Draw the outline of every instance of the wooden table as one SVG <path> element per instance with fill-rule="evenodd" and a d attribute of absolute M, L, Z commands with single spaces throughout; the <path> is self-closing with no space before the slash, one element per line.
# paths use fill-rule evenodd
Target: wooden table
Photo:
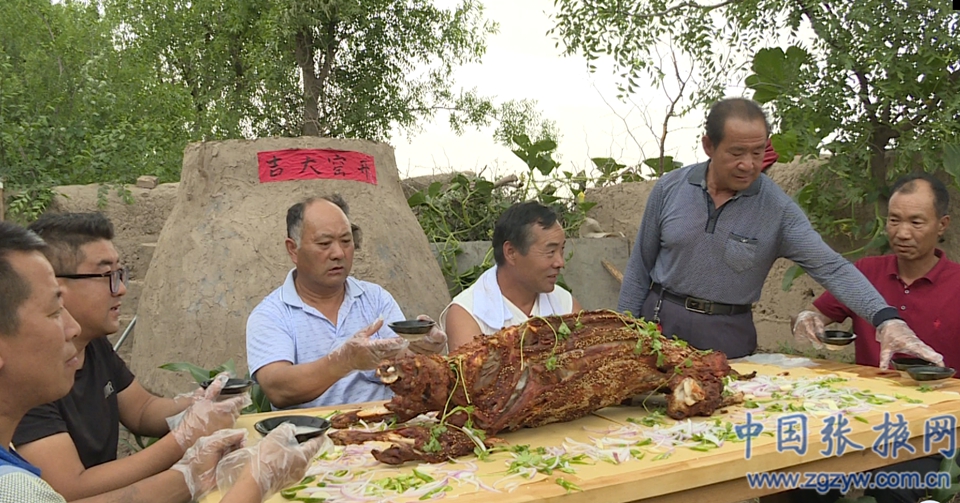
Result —
<path fill-rule="evenodd" d="M 924 421 L 931 417 L 947 414 L 955 415 L 960 409 L 960 394 L 955 398 L 923 408 L 915 407 L 900 411 L 908 422 L 915 454 L 901 452 L 896 459 L 884 459 L 870 449 L 878 433 L 861 424 L 847 438 L 866 447 L 863 451 L 846 452 L 843 456 L 826 458 L 819 452 L 827 447 L 817 435 L 808 435 L 808 453 L 802 457 L 793 452 L 783 453 L 777 452 L 775 443 L 753 446 L 751 460 L 745 460 L 743 449 L 698 453 L 695 458 L 678 463 L 654 463 L 634 461 L 618 465 L 611 475 L 580 480 L 575 474 L 563 476 L 578 484 L 582 491 L 568 493 L 554 482 L 554 477 L 523 485 L 512 492 L 492 493 L 484 491 L 456 496 L 456 502 L 487 502 L 494 498 L 501 502 L 560 501 L 567 503 L 586 503 L 644 501 L 659 503 L 676 502 L 717 503 L 734 502 L 776 493 L 779 489 L 750 489 L 745 476 L 747 472 L 860 472 L 927 455 L 923 450 Z M 568 433 L 583 430 L 583 426 L 599 419 L 594 415 L 576 421 L 499 435 L 512 444 L 534 443 L 533 436 L 547 434 L 556 438 L 554 445 L 559 445 Z M 819 369 L 835 372 L 849 372 L 865 378 L 881 377 L 903 383 L 911 382 L 895 372 L 882 372 L 875 368 L 819 360 Z M 242 416 L 237 426 L 251 429 L 251 439 L 260 438 L 251 428 L 256 421 L 288 412 Z M 937 391 L 960 392 L 960 380 L 951 379 Z M 333 410 L 322 408 L 298 411 L 319 416 Z M 213 493 L 203 502 L 212 503 L 219 501 L 219 495 Z M 286 502 L 279 495 L 269 502 Z"/>

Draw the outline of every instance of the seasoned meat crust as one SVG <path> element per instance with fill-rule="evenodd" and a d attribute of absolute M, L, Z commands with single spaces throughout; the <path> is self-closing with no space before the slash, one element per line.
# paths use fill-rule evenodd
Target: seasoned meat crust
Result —
<path fill-rule="evenodd" d="M 518 326 L 506 328 L 490 336 L 480 336 L 448 355 L 415 355 L 382 362 L 377 374 L 396 394 L 385 406 L 401 422 L 435 410 L 450 424 L 461 426 L 470 420 L 472 427 L 488 434 L 576 419 L 639 394 L 655 391 L 667 393 L 667 414 L 675 420 L 698 415 L 707 416 L 738 397 L 723 397 L 723 378 L 734 374 L 722 353 L 697 350 L 681 341 L 664 337 L 653 324 L 609 311 L 594 311 L 532 319 Z M 381 441 L 391 436 L 396 447 L 410 451 L 393 457 L 401 461 L 434 458 L 434 452 L 416 458 L 420 442 L 395 442 L 398 434 L 394 431 L 382 432 Z M 429 434 L 429 426 L 404 426 L 401 436 L 408 439 L 420 439 Z M 364 413 L 355 411 L 334 417 L 332 422 L 339 427 L 348 426 Z M 444 455 L 455 456 L 472 452 L 475 443 L 460 441 L 461 449 L 442 449 Z M 345 434 L 333 440 L 343 443 L 357 443 Z M 410 428 L 421 428 L 427 432 L 414 433 Z M 448 440 L 452 442 L 456 434 L 450 433 Z"/>

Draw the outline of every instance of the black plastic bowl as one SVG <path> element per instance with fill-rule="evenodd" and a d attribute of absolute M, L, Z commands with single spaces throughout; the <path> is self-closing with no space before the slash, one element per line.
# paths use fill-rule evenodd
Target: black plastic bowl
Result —
<path fill-rule="evenodd" d="M 850 344 L 856 339 L 856 335 L 850 332 L 837 330 L 826 330 L 823 335 L 819 335 L 817 336 L 820 341 L 826 344 L 838 346 L 844 346 Z"/>
<path fill-rule="evenodd" d="M 906 371 L 915 381 L 936 381 L 950 378 L 955 374 L 955 370 L 953 368 L 929 365 L 925 366 L 918 366 L 907 368 Z"/>
<path fill-rule="evenodd" d="M 910 368 L 932 366 L 931 362 L 915 357 L 894 357 L 891 361 L 895 369 L 901 371 L 906 371 Z"/>
<path fill-rule="evenodd" d="M 294 425 L 300 432 L 295 434 L 295 438 L 301 443 L 312 438 L 322 435 L 326 430 L 330 428 L 330 422 L 325 419 L 313 416 L 302 416 L 291 415 L 270 418 L 257 422 L 254 426 L 256 431 L 265 436 L 282 424 L 288 422 Z"/>
<path fill-rule="evenodd" d="M 435 326 L 435 322 L 427 320 L 405 320 L 387 324 L 396 333 L 402 335 L 426 335 Z"/>
<path fill-rule="evenodd" d="M 247 391 L 253 386 L 254 382 L 248 379 L 230 378 L 225 385 L 220 394 L 221 396 L 242 394 Z M 214 379 L 209 379 L 199 384 L 202 388 L 207 389 L 212 383 Z"/>

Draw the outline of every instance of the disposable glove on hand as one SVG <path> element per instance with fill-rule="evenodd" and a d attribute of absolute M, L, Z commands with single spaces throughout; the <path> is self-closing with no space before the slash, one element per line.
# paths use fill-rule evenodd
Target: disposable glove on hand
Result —
<path fill-rule="evenodd" d="M 816 336 L 825 334 L 825 327 L 820 317 L 815 312 L 806 310 L 799 313 L 797 316 L 796 322 L 793 328 L 793 334 L 795 341 L 799 344 L 811 343 L 817 349 L 822 349 L 823 345 Z"/>
<path fill-rule="evenodd" d="M 222 460 L 217 468 L 216 479 L 221 494 L 225 494 L 247 470 L 260 488 L 261 500 L 265 500 L 280 490 L 300 481 L 303 477 L 311 461 L 323 445 L 329 447 L 333 445 L 325 434 L 299 445 L 295 437 L 295 427 L 289 423 L 284 423 L 273 430 L 256 445 L 231 453 Z"/>
<path fill-rule="evenodd" d="M 171 469 L 182 473 L 193 501 L 197 501 L 217 486 L 216 476 L 218 464 L 224 456 L 242 447 L 247 435 L 246 430 L 238 429 L 224 429 L 213 434 L 199 439 Z"/>
<path fill-rule="evenodd" d="M 939 366 L 943 366 L 943 357 L 930 347 L 919 339 L 903 320 L 897 319 L 891 319 L 880 324 L 876 332 L 876 340 L 881 344 L 880 361 L 880 368 L 884 370 L 888 369 L 892 356 L 896 353 L 905 353 L 914 355 Z"/>
<path fill-rule="evenodd" d="M 203 396 L 179 414 L 166 419 L 171 433 L 181 448 L 185 450 L 194 444 L 199 438 L 225 428 L 232 428 L 240 414 L 241 410 L 252 403 L 249 395 L 245 394 L 225 400 L 217 401 L 220 393 L 228 378 L 227 373 L 220 373 L 205 391 Z"/>
<path fill-rule="evenodd" d="M 172 399 L 179 404 L 183 404 L 185 408 L 199 400 L 203 399 L 209 396 L 214 396 L 213 400 L 221 400 L 226 398 L 220 396 L 221 391 L 231 377 L 234 377 L 228 372 L 221 372 L 214 377 L 210 385 L 206 389 L 199 385 L 193 392 L 178 394 Z"/>
<path fill-rule="evenodd" d="M 421 339 L 409 342 L 409 350 L 418 354 L 445 354 L 447 347 L 447 335 L 435 324 L 429 332 Z M 419 315 L 417 319 L 423 321 L 433 321 L 428 315 Z"/>
<path fill-rule="evenodd" d="M 166 419 L 167 424 L 170 431 L 174 431 L 182 422 L 185 415 L 186 409 L 198 401 L 206 399 L 213 400 L 218 400 L 220 394 L 230 377 L 228 373 L 222 372 L 217 375 L 211 380 L 211 384 L 205 389 L 200 386 L 192 392 L 179 394 L 172 399 L 179 404 L 187 401 L 186 407 L 179 413 Z"/>
<path fill-rule="evenodd" d="M 377 321 L 356 333 L 342 345 L 332 352 L 329 357 L 334 364 L 338 365 L 346 372 L 357 370 L 374 370 L 382 360 L 395 357 L 408 347 L 409 342 L 403 338 L 397 337 L 385 339 L 374 339 L 370 338 L 383 326 L 383 319 L 378 319 Z"/>

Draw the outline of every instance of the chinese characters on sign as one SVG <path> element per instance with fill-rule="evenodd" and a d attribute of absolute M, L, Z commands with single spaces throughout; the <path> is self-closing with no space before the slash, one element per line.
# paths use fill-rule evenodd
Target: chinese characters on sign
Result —
<path fill-rule="evenodd" d="M 259 179 L 261 183 L 279 181 L 319 179 L 333 179 L 358 181 L 377 185 L 375 162 L 372 156 L 358 152 L 320 149 L 289 149 L 283 150 L 258 152 L 258 163 Z"/>
<path fill-rule="evenodd" d="M 872 446 L 873 451 L 883 458 L 897 458 L 901 450 L 911 453 L 915 453 L 915 448 L 909 443 L 910 435 L 907 423 L 902 414 L 897 413 L 892 420 L 890 412 L 885 412 L 883 422 L 871 429 L 879 433 Z M 957 446 L 957 417 L 952 415 L 942 415 L 926 419 L 924 427 L 924 454 L 931 454 L 934 450 L 934 444 L 947 443 L 936 452 L 946 456 L 952 456 Z M 807 450 L 807 418 L 804 414 L 798 413 L 777 417 L 777 453 L 792 451 L 803 457 Z M 841 456 L 849 450 L 861 450 L 865 447 L 856 443 L 846 436 L 852 432 L 849 421 L 845 416 L 838 414 L 824 418 L 824 426 L 820 432 L 822 442 L 827 448 L 819 452 L 825 456 Z M 751 413 L 747 413 L 746 424 L 735 427 L 738 438 L 746 441 L 745 459 L 751 459 L 751 439 L 760 435 L 763 430 L 762 424 L 753 421 Z"/>

